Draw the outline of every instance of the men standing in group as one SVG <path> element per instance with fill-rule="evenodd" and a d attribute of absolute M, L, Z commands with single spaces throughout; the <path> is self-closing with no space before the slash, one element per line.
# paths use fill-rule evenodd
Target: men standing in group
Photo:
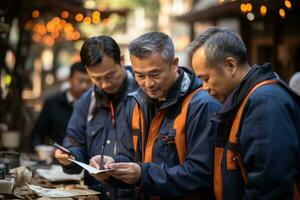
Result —
<path fill-rule="evenodd" d="M 123 154 L 115 158 L 116 164 L 112 158 L 106 163 L 105 167 L 116 169 L 108 174 L 127 183 L 139 186 L 139 191 L 143 193 L 145 198 L 158 196 L 162 199 L 181 199 L 185 198 L 194 199 L 213 199 L 212 184 L 213 162 L 213 151 L 214 135 L 212 127 L 209 121 L 210 116 L 219 110 L 220 106 L 218 102 L 208 95 L 207 92 L 201 89 L 202 83 L 195 75 L 192 71 L 185 67 L 178 67 L 178 59 L 175 55 L 175 51 L 173 43 L 169 36 L 160 32 L 149 32 L 137 38 L 130 43 L 129 48 L 130 57 L 133 67 L 136 80 L 141 88 L 139 91 L 134 94 L 137 110 L 132 111 L 133 119 L 140 123 L 138 127 L 140 131 L 137 135 L 135 130 L 130 131 L 137 139 L 133 139 L 133 146 L 138 147 L 135 151 L 135 155 L 140 155 L 134 159 L 140 163 L 130 162 L 123 162 L 127 159 Z M 101 156 L 95 156 L 91 161 L 91 165 L 97 167 Z M 130 121 L 132 117 L 128 117 L 129 121 L 129 128 L 134 129 L 134 123 Z M 94 176 L 100 180 L 103 180 L 101 176 Z M 129 134 L 125 139 L 131 138 Z M 138 115 L 139 119 L 135 119 Z M 133 152 L 132 148 L 129 152 Z"/>
<path fill-rule="evenodd" d="M 221 112 L 213 120 L 218 124 L 215 152 L 215 166 L 214 179 L 215 193 L 217 200 L 266 199 L 292 199 L 297 192 L 297 187 L 293 187 L 298 183 L 300 155 L 299 151 L 300 117 L 299 99 L 275 74 L 270 63 L 262 66 L 255 65 L 250 67 L 247 61 L 247 53 L 244 43 L 236 34 L 228 30 L 214 27 L 209 29 L 201 34 L 191 43 L 190 48 L 192 56 L 192 66 L 198 69 L 199 75 L 203 82 L 203 88 L 208 91 L 210 95 L 219 100 L 223 105 Z"/>
<path fill-rule="evenodd" d="M 125 121 L 124 117 L 127 106 L 127 102 L 129 98 L 128 94 L 136 90 L 137 86 L 133 76 L 131 67 L 124 67 L 124 58 L 121 56 L 118 44 L 110 36 L 101 35 L 101 36 L 89 38 L 82 46 L 80 54 L 82 62 L 86 67 L 89 76 L 94 85 L 94 87 L 84 94 L 75 106 L 73 114 L 68 125 L 66 137 L 63 144 L 69 149 L 77 161 L 88 163 L 91 158 L 98 154 L 102 154 L 114 156 L 119 149 L 119 140 L 124 131 Z M 101 192 L 101 199 L 134 199 L 134 187 L 126 185 L 125 188 L 114 187 L 97 181 L 87 173 L 85 175 L 85 182 L 90 188 L 95 189 Z M 64 167 L 64 171 L 68 173 L 78 173 L 83 169 L 67 159 L 73 156 L 56 149 L 55 156 Z"/>
<path fill-rule="evenodd" d="M 62 143 L 64 137 L 65 137 L 67 125 L 73 111 L 73 106 L 74 102 L 78 100 L 82 94 L 86 91 L 91 87 L 91 83 L 88 76 L 85 66 L 80 62 L 75 62 L 70 68 L 70 74 L 69 78 L 70 88 L 64 91 L 58 93 L 46 99 L 42 110 L 37 121 L 33 130 L 32 137 L 32 143 L 34 147 L 38 145 L 44 144 L 48 144 L 50 142 L 46 139 L 50 139 L 58 143 Z"/>

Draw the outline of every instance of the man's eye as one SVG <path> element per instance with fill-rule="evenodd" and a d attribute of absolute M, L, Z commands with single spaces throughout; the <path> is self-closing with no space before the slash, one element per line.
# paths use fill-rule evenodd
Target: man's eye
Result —
<path fill-rule="evenodd" d="M 154 73 L 156 74 L 150 74 L 149 76 L 154 78 L 159 76 L 161 74 L 157 73 Z"/>

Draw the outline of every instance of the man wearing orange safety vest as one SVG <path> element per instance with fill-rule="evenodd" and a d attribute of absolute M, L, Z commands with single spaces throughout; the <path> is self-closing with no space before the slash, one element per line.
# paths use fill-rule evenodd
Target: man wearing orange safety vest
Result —
<path fill-rule="evenodd" d="M 211 28 L 198 36 L 191 44 L 192 64 L 204 82 L 202 87 L 211 95 L 223 103 L 222 111 L 212 118 L 218 124 L 215 149 L 214 186 L 216 200 L 267 199 L 299 199 L 299 191 L 297 187 L 299 175 L 300 152 L 299 154 L 300 114 L 299 97 L 288 88 L 275 74 L 270 63 L 262 66 L 255 65 L 250 67 L 247 61 L 247 54 L 245 46 L 241 39 L 234 33 L 228 30 L 219 28 Z"/>
<path fill-rule="evenodd" d="M 149 32 L 133 40 L 129 46 L 130 57 L 136 80 L 142 89 L 132 94 L 135 99 L 135 109 L 126 118 L 131 129 L 129 135 L 121 141 L 133 142 L 133 145 L 124 144 L 124 148 L 132 146 L 136 149 L 127 149 L 130 155 L 120 155 L 113 159 L 107 159 L 105 167 L 115 169 L 110 175 L 127 183 L 137 185 L 144 199 L 213 199 L 213 186 L 212 188 L 214 130 L 209 121 L 210 116 L 219 110 L 220 104 L 210 96 L 202 88 L 202 81 L 196 77 L 192 71 L 184 67 L 178 67 L 178 58 L 176 58 L 173 42 L 169 36 L 160 32 Z M 100 157 L 96 156 L 91 161 L 92 165 L 97 167 Z M 103 180 L 103 176 L 95 176 L 99 180 Z"/>

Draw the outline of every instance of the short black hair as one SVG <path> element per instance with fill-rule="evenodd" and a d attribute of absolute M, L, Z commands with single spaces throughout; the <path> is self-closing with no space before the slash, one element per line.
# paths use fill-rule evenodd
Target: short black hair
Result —
<path fill-rule="evenodd" d="M 91 67 L 96 65 L 102 62 L 104 54 L 105 55 L 106 55 L 112 58 L 113 58 L 114 62 L 118 64 L 121 64 L 121 56 L 120 49 L 118 45 L 114 39 L 108 36 L 104 35 L 99 35 L 101 36 L 92 37 L 86 40 L 83 45 L 80 52 L 80 55 L 82 63 L 87 67 Z"/>
<path fill-rule="evenodd" d="M 72 77 L 75 71 L 82 72 L 80 73 L 85 73 L 86 75 L 87 71 L 86 68 L 82 63 L 80 60 L 79 62 L 75 62 L 75 63 L 71 65 L 70 70 L 70 77 Z"/>
<path fill-rule="evenodd" d="M 235 33 L 227 29 L 223 28 L 215 27 L 211 27 L 202 33 L 198 35 L 190 45 L 189 48 L 189 54 L 192 56 L 199 48 L 203 47 L 205 52 L 206 57 L 208 62 L 213 63 L 219 63 L 223 61 L 228 57 L 232 57 L 236 59 L 239 65 L 243 65 L 243 64 L 247 63 L 247 51 L 244 43 L 240 37 Z"/>

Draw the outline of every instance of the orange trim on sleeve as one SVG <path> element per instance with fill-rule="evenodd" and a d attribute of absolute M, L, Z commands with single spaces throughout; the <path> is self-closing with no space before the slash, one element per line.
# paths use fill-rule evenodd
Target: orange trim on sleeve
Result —
<path fill-rule="evenodd" d="M 185 98 L 182 104 L 181 112 L 180 113 L 176 118 L 174 122 L 174 128 L 176 131 L 175 141 L 180 164 L 183 164 L 185 160 L 186 156 L 186 124 L 187 112 L 189 104 L 193 96 L 203 88 L 201 87 L 192 92 L 188 95 Z"/>

